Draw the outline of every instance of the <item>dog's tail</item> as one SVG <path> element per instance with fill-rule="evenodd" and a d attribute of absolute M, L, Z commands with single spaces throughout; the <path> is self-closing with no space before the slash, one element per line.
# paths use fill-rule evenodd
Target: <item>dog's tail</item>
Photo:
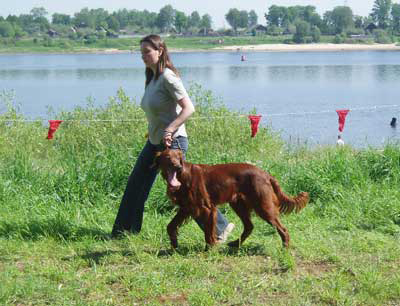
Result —
<path fill-rule="evenodd" d="M 309 200 L 309 195 L 307 192 L 303 192 L 299 193 L 296 197 L 292 198 L 286 195 L 282 190 L 278 182 L 275 178 L 271 176 L 270 179 L 271 184 L 274 191 L 278 198 L 280 203 L 279 208 L 280 213 L 285 214 L 289 214 L 295 210 L 296 214 L 298 212 L 306 206 Z"/>

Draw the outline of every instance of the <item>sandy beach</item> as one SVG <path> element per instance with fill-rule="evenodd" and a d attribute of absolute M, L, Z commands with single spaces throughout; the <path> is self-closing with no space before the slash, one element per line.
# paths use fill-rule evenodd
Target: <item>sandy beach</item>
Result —
<path fill-rule="evenodd" d="M 239 51 L 259 51 L 282 52 L 295 52 L 308 51 L 306 52 L 315 51 L 319 52 L 322 51 L 361 51 L 384 50 L 392 51 L 399 50 L 400 52 L 400 45 L 392 44 L 373 44 L 369 45 L 359 44 L 339 44 L 324 43 L 320 44 L 271 44 L 251 45 L 233 46 L 217 47 L 212 50 Z"/>

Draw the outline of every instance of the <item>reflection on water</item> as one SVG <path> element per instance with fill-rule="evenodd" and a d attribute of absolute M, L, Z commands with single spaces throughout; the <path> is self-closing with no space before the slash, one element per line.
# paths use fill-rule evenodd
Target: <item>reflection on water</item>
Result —
<path fill-rule="evenodd" d="M 229 66 L 228 70 L 228 74 L 229 80 L 234 81 L 247 81 L 257 79 L 259 78 L 259 73 L 260 67 L 252 66 Z"/>
<path fill-rule="evenodd" d="M 262 124 L 279 131 L 289 141 L 313 144 L 335 143 L 337 132 L 337 115 L 334 109 L 343 108 L 357 109 L 378 107 L 368 111 L 356 110 L 349 112 L 343 137 L 346 142 L 356 146 L 373 145 L 381 145 L 384 141 L 399 139 L 399 132 L 388 125 L 392 117 L 400 118 L 400 107 L 380 108 L 380 106 L 398 104 L 398 86 L 400 78 L 399 52 L 370 52 L 324 52 L 280 53 L 246 52 L 246 62 L 240 62 L 241 53 L 231 52 L 213 52 L 173 53 L 172 58 L 186 85 L 195 82 L 212 91 L 218 97 L 222 97 L 225 104 L 232 109 L 248 110 L 256 108 L 258 113 L 263 114 Z M 17 99 L 23 113 L 32 117 L 45 114 L 47 104 L 56 109 L 70 109 L 78 105 L 85 105 L 87 97 L 92 97 L 96 105 L 103 105 L 122 87 L 128 95 L 138 100 L 142 97 L 144 86 L 144 68 L 140 54 L 125 54 L 99 55 L 94 54 L 78 55 L 0 55 L 0 90 L 15 90 Z"/>
<path fill-rule="evenodd" d="M 188 67 L 186 66 L 179 69 L 179 73 L 183 76 L 195 76 L 196 78 L 203 79 L 212 79 L 213 77 L 213 72 L 214 68 L 212 66 L 198 67 Z"/>
<path fill-rule="evenodd" d="M 65 70 L 67 69 L 51 70 L 38 69 L 36 70 L 0 70 L 0 79 L 9 81 L 16 80 L 40 80 L 53 79 L 55 78 L 59 80 L 62 79 L 69 79 L 92 80 L 101 80 L 108 79 L 115 80 L 128 79 L 126 78 L 135 79 L 142 78 L 143 69 L 109 69 L 111 68 L 103 69 L 98 69 L 93 68 L 89 69 L 83 69 Z"/>
<path fill-rule="evenodd" d="M 304 66 L 298 65 L 300 66 L 274 66 L 266 67 L 267 75 L 269 81 L 281 82 L 286 81 L 297 81 L 302 82 L 307 81 L 307 82 L 319 80 L 321 78 L 321 74 L 322 66 Z"/>
<path fill-rule="evenodd" d="M 353 66 L 349 65 L 331 65 L 327 66 L 324 66 L 324 77 L 325 77 L 327 81 L 340 82 L 350 82 L 352 81 L 354 77 L 353 72 Z"/>
<path fill-rule="evenodd" d="M 378 82 L 396 82 L 400 81 L 400 65 L 375 65 L 377 66 L 373 66 L 374 75 L 374 79 Z"/>

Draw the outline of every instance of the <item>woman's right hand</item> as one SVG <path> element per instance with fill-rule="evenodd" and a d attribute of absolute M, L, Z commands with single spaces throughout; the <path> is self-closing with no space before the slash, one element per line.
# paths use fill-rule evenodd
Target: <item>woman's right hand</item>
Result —
<path fill-rule="evenodd" d="M 163 142 L 166 147 L 170 147 L 172 144 L 172 135 L 173 133 L 167 130 L 165 130 L 164 133 L 163 138 Z"/>

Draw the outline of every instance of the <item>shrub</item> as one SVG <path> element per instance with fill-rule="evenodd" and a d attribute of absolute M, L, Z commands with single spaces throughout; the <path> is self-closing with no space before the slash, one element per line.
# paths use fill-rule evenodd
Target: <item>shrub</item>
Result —
<path fill-rule="evenodd" d="M 381 29 L 377 29 L 373 31 L 374 39 L 375 42 L 378 43 L 383 44 L 387 44 L 392 43 L 392 39 L 391 38 L 385 30 Z"/>
<path fill-rule="evenodd" d="M 335 36 L 333 40 L 333 43 L 338 44 L 344 43 L 346 39 L 346 36 L 343 34 L 339 34 L 335 35 Z"/>
<path fill-rule="evenodd" d="M 314 42 L 320 42 L 321 37 L 321 33 L 320 29 L 316 26 L 313 26 L 311 29 L 311 34 L 313 43 Z"/>

